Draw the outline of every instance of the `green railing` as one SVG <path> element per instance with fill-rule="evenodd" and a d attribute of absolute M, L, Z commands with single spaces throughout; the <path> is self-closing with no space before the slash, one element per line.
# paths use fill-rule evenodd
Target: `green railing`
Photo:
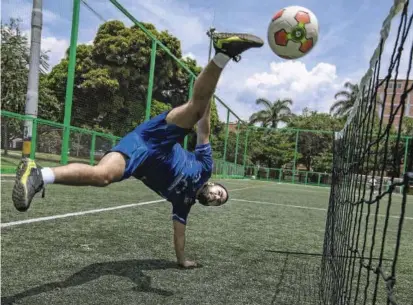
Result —
<path fill-rule="evenodd" d="M 152 41 L 150 57 L 149 76 L 147 90 L 145 116 L 145 120 L 150 120 L 152 98 L 154 83 L 154 79 L 156 75 L 155 68 L 157 53 L 159 49 L 165 52 L 188 74 L 189 80 L 189 99 L 191 98 L 193 85 L 196 77 L 195 73 L 178 58 L 149 30 L 140 22 L 117 0 L 109 0 L 113 5 L 117 9 L 136 26 L 144 32 Z M 70 134 L 69 130 L 72 117 L 72 109 L 76 63 L 77 48 L 79 29 L 79 24 L 82 0 L 73 0 L 73 11 L 72 18 L 71 37 L 69 53 L 68 70 L 68 78 L 66 90 L 64 120 L 64 130 L 62 146 L 62 151 L 66 153 L 69 149 Z M 227 114 L 227 124 L 231 113 L 239 122 L 243 122 L 236 113 L 221 100 L 218 96 L 214 96 L 214 100 L 218 101 L 226 110 Z M 62 152 L 62 157 L 61 164 L 68 164 L 68 155 Z M 184 147 L 187 148 L 188 139 L 186 138 L 184 142 Z M 224 161 L 226 154 L 224 150 L 223 159 Z M 226 144 L 223 146 L 226 148 Z"/>

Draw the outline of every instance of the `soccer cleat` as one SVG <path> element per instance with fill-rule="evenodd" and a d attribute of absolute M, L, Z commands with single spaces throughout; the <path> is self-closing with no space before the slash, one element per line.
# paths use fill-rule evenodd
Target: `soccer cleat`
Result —
<path fill-rule="evenodd" d="M 240 54 L 247 50 L 251 48 L 258 48 L 263 47 L 264 43 L 262 39 L 256 36 L 250 34 L 236 33 L 213 33 L 212 36 L 213 43 L 216 53 L 221 53 L 225 54 L 231 58 L 237 63 L 241 58 Z"/>
<path fill-rule="evenodd" d="M 45 194 L 45 192 L 43 179 L 41 171 L 41 168 L 36 165 L 35 161 L 27 158 L 22 160 L 18 167 L 16 177 L 15 184 L 13 189 L 12 198 L 14 205 L 17 210 L 22 212 L 27 211 L 35 194 L 43 190 L 42 198 Z"/>

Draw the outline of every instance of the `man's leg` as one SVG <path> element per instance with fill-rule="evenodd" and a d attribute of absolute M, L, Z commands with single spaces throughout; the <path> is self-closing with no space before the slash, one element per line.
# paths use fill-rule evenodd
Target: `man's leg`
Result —
<path fill-rule="evenodd" d="M 39 168 L 33 160 L 28 160 L 21 163 L 17 172 L 15 184 L 13 189 L 12 198 L 16 209 L 20 211 L 26 211 L 29 207 L 34 195 L 42 190 L 46 184 L 56 183 L 57 184 L 81 186 L 94 186 L 101 187 L 106 186 L 113 182 L 120 180 L 124 174 L 126 162 L 124 156 L 117 152 L 111 152 L 103 157 L 99 164 L 95 166 L 77 163 L 51 168 Z"/>
<path fill-rule="evenodd" d="M 191 100 L 185 104 L 171 110 L 166 119 L 168 123 L 171 123 L 183 128 L 191 129 L 203 115 L 211 99 L 223 69 L 231 58 L 238 62 L 241 53 L 251 48 L 257 48 L 263 46 L 263 41 L 259 38 L 255 36 L 246 34 L 239 34 L 219 33 L 213 35 L 214 46 L 216 53 L 213 59 L 207 65 L 199 75 L 194 84 L 193 94 Z"/>

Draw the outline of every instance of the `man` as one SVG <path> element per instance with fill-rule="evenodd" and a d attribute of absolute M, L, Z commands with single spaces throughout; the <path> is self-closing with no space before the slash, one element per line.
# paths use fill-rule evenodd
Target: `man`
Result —
<path fill-rule="evenodd" d="M 12 197 L 16 210 L 27 211 L 35 194 L 44 189 L 45 185 L 52 183 L 77 186 L 93 186 L 102 187 L 134 176 L 151 189 L 172 203 L 173 209 L 174 243 L 177 260 L 179 265 L 186 268 L 195 267 L 196 263 L 185 259 L 184 252 L 186 222 L 189 211 L 197 199 L 202 205 L 217 206 L 224 204 L 228 199 L 228 192 L 223 185 L 208 182 L 212 172 L 213 162 L 211 148 L 209 141 L 210 129 L 210 102 L 223 69 L 231 58 L 238 63 L 240 54 L 249 49 L 263 47 L 263 41 L 256 36 L 245 34 L 216 33 L 213 37 L 215 55 L 199 75 L 194 84 L 193 96 L 187 103 L 157 116 L 138 126 L 106 154 L 96 166 L 75 163 L 53 168 L 39 168 L 33 160 L 25 159 L 19 165 Z M 197 145 L 194 152 L 189 152 L 183 149 L 179 143 L 188 133 L 197 123 Z"/>

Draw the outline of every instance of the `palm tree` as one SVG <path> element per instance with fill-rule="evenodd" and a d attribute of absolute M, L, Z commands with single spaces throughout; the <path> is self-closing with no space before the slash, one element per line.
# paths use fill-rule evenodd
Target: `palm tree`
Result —
<path fill-rule="evenodd" d="M 345 90 L 339 91 L 339 92 L 335 94 L 335 98 L 337 101 L 332 105 L 329 112 L 335 116 L 345 116 L 350 112 L 354 105 L 356 101 L 357 97 L 359 93 L 359 88 L 358 84 L 353 84 L 350 82 L 346 82 L 343 86 L 347 89 Z M 341 98 L 338 100 L 336 99 Z"/>
<path fill-rule="evenodd" d="M 277 128 L 279 122 L 288 122 L 292 114 L 290 107 L 294 102 L 290 99 L 282 99 L 284 100 L 279 99 L 273 102 L 270 101 L 264 98 L 260 98 L 256 100 L 256 105 L 264 105 L 265 109 L 257 112 L 250 116 L 250 124 L 261 123 L 262 127 L 266 127 Z"/>

